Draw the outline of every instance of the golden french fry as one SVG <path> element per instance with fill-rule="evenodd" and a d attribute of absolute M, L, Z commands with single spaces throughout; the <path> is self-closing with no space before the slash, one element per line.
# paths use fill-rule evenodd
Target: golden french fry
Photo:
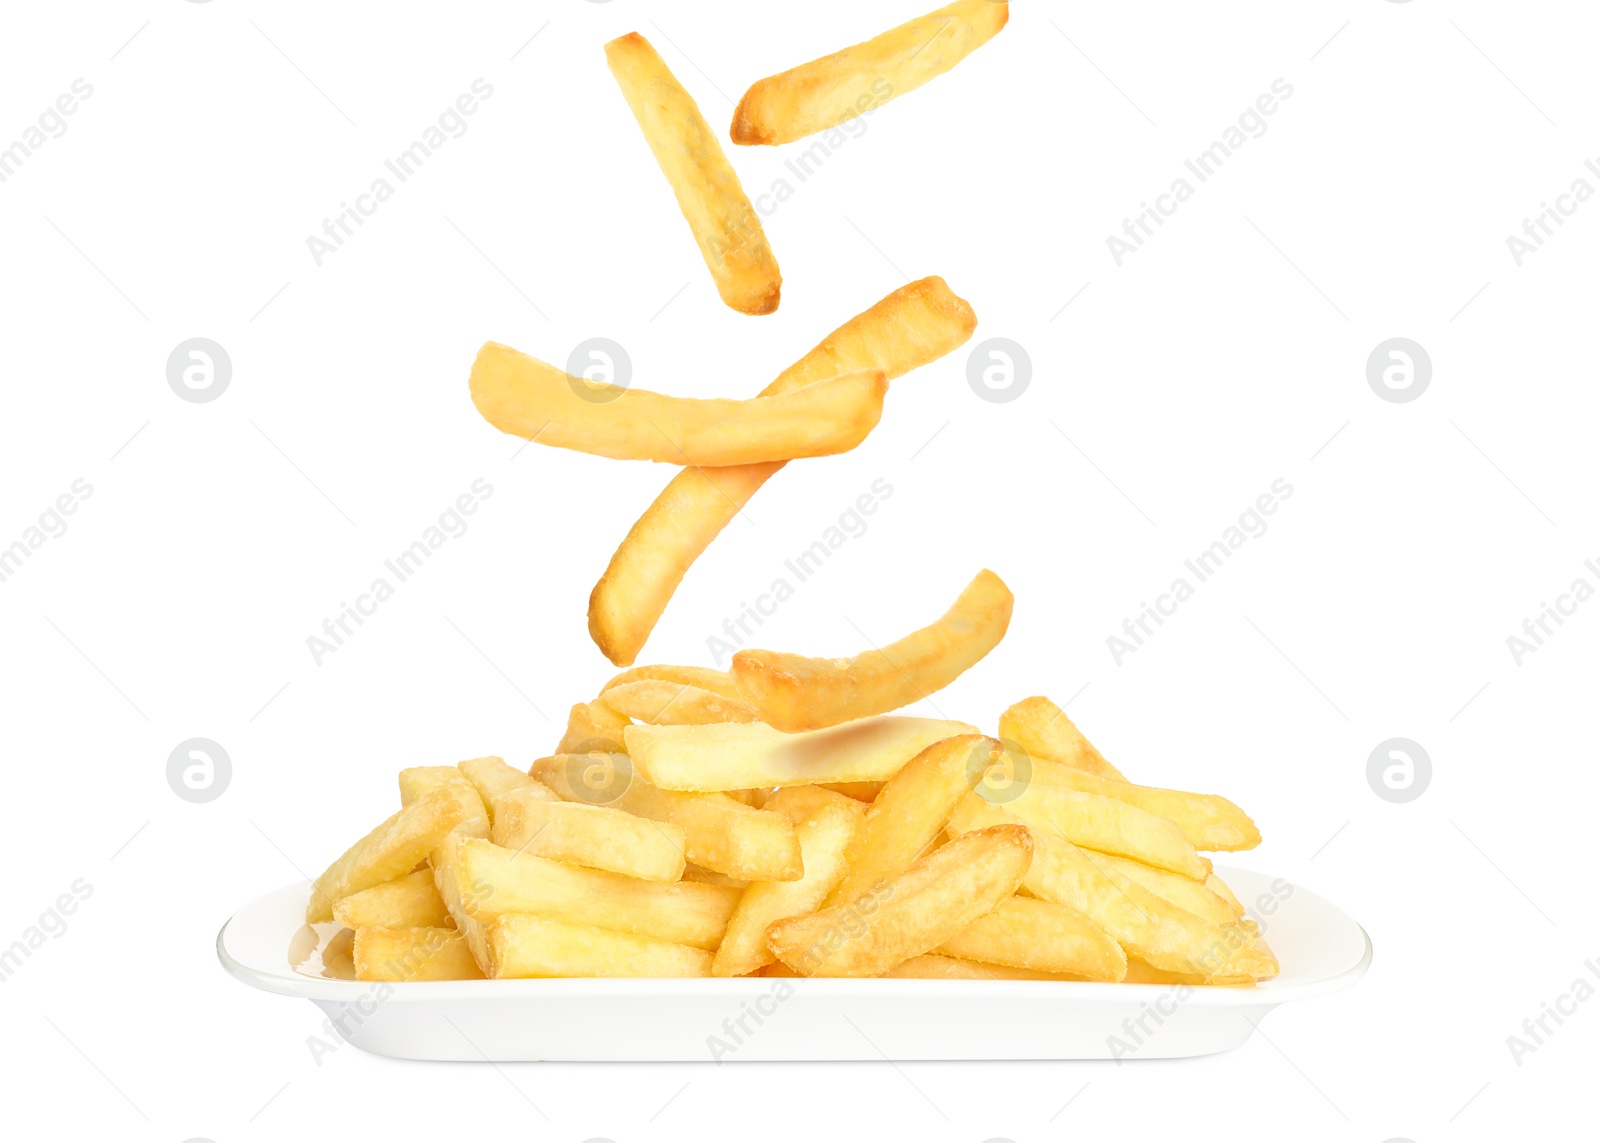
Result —
<path fill-rule="evenodd" d="M 1017 702 L 1002 714 L 999 723 L 999 736 L 1002 740 L 1015 743 L 1031 757 L 1058 762 L 1105 777 L 1125 781 L 1124 776 L 1095 749 L 1059 707 L 1047 698 L 1036 696 Z"/>
<path fill-rule="evenodd" d="M 1201 881 L 1125 857 L 1094 851 L 1088 855 L 1103 870 L 1117 873 L 1182 909 L 1198 916 L 1214 925 L 1225 927 L 1235 924 L 1241 917 L 1227 902 Z"/>
<path fill-rule="evenodd" d="M 769 726 L 791 732 L 818 729 L 891 711 L 915 702 L 947 686 L 991 651 L 1002 639 L 1009 624 L 1015 598 L 998 575 L 986 569 L 978 573 L 939 620 L 879 649 L 867 650 L 849 659 L 821 659 L 765 650 L 745 649 L 734 654 L 731 672 L 743 697 Z"/>
<path fill-rule="evenodd" d="M 608 64 L 659 166 L 669 182 L 724 304 L 741 313 L 759 315 L 776 311 L 780 300 L 781 274 L 754 207 L 744 191 L 717 138 L 692 99 L 647 40 L 634 32 L 605 44 Z"/>
<path fill-rule="evenodd" d="M 606 705 L 641 723 L 661 725 L 694 725 L 724 722 L 750 722 L 758 720 L 756 712 L 743 701 L 727 699 L 711 691 L 688 685 L 658 680 L 638 680 L 610 688 L 602 694 Z"/>
<path fill-rule="evenodd" d="M 820 787 L 840 794 L 864 803 L 871 803 L 881 791 L 885 783 L 876 781 L 821 783 Z"/>
<path fill-rule="evenodd" d="M 571 709 L 566 730 L 556 750 L 557 754 L 584 754 L 592 752 L 622 753 L 623 749 L 623 733 L 631 720 L 611 708 L 599 698 L 591 702 L 575 704 Z"/>
<path fill-rule="evenodd" d="M 1195 849 L 1219 851 L 1247 850 L 1260 844 L 1260 834 L 1254 823 L 1236 804 L 1220 796 L 1143 786 L 1107 778 L 1060 763 L 1036 757 L 1032 762 L 1032 780 L 1111 798 L 1169 819 L 1178 825 Z"/>
<path fill-rule="evenodd" d="M 956 735 L 977 733 L 974 727 L 961 722 L 883 715 L 821 730 L 787 734 L 760 723 L 689 726 L 629 726 L 624 735 L 627 751 L 638 773 L 659 789 L 698 792 L 867 780 L 886 780 L 931 743 Z"/>
<path fill-rule="evenodd" d="M 443 787 L 452 782 L 464 779 L 462 773 L 455 766 L 420 766 L 402 769 L 398 775 L 398 783 L 402 806 L 408 805 L 429 792 Z"/>
<path fill-rule="evenodd" d="M 1244 973 L 1261 969 L 1245 957 L 1230 965 L 1233 949 L 1249 943 L 1229 934 L 1226 926 L 1218 926 L 1180 908 L 1142 886 L 1103 869 L 1089 852 L 1078 848 L 1044 825 L 1030 827 L 1034 844 L 1033 860 L 1021 886 L 1023 891 L 1039 899 L 1071 907 L 1085 915 L 1130 953 L 1164 970 L 1202 977 L 1220 971 Z M 958 834 L 1019 821 L 1014 815 L 974 794 L 963 799 L 951 816 L 949 831 Z"/>
<path fill-rule="evenodd" d="M 751 882 L 747 880 L 732 877 L 692 864 L 686 864 L 682 877 L 683 881 L 717 886 L 726 890 L 742 892 Z"/>
<path fill-rule="evenodd" d="M 735 111 L 730 134 L 736 145 L 783 144 L 834 128 L 920 86 L 954 67 L 995 35 L 1007 24 L 1009 7 L 1005 0 L 959 0 L 858 44 L 755 83 L 743 96 Z"/>
<path fill-rule="evenodd" d="M 528 914 L 506 914 L 491 925 L 488 935 L 492 973 L 495 978 L 564 977 L 701 977 L 709 975 L 711 954 L 705 950 L 661 940 Z"/>
<path fill-rule="evenodd" d="M 1036 782 L 1004 805 L 1024 822 L 1052 829 L 1060 836 L 1080 847 L 1129 857 L 1197 879 L 1206 876 L 1202 861 L 1179 827 L 1171 821 L 1115 799 Z"/>
<path fill-rule="evenodd" d="M 1204 883 L 1205 887 L 1222 899 L 1236 914 L 1243 916 L 1245 911 L 1244 907 L 1228 885 L 1214 873 L 1208 873 Z"/>
<path fill-rule="evenodd" d="M 939 835 L 959 801 L 971 791 L 1002 747 L 999 742 L 980 735 L 960 735 L 937 742 L 924 749 L 888 780 L 868 811 L 846 857 L 847 871 L 823 903 L 829 907 L 855 900 L 881 881 L 896 877 L 910 867 Z"/>
<path fill-rule="evenodd" d="M 512 792 L 497 805 L 491 840 L 501 847 L 554 860 L 653 881 L 677 881 L 685 868 L 685 836 L 682 829 L 670 823 L 653 821 L 610 807 L 564 801 L 537 782 L 549 797 L 529 791 Z"/>
<path fill-rule="evenodd" d="M 907 871 L 849 903 L 772 924 L 767 931 L 768 944 L 779 960 L 806 976 L 875 976 L 912 957 L 935 950 L 1014 893 L 1028 867 L 1033 847 L 1028 829 L 1008 824 L 965 835 L 924 856 Z"/>
<path fill-rule="evenodd" d="M 431 869 L 420 869 L 401 877 L 343 897 L 333 905 L 333 920 L 349 929 L 371 928 L 390 929 L 429 928 L 449 928 L 453 922 L 435 887 Z"/>
<path fill-rule="evenodd" d="M 1131 984 L 1184 985 L 1196 986 L 1253 987 L 1257 981 L 1247 976 L 1223 976 L 1173 972 L 1157 968 L 1131 955 L 1128 961 L 1128 970 L 1123 982 Z"/>
<path fill-rule="evenodd" d="M 495 428 L 539 443 L 621 460 L 646 460 L 685 466 L 728 466 L 832 455 L 855 448 L 879 422 L 888 379 L 879 371 L 859 371 L 827 378 L 792 392 L 744 400 L 672 397 L 636 388 L 590 383 L 504 345 L 488 342 L 480 350 L 470 373 L 470 391 L 477 410 Z"/>
<path fill-rule="evenodd" d="M 439 789 L 417 799 L 380 824 L 337 859 L 312 885 L 306 915 L 307 924 L 333 920 L 333 907 L 338 900 L 372 886 L 392 881 L 409 873 L 451 832 L 464 816 L 461 803 L 449 789 Z"/>
<path fill-rule="evenodd" d="M 766 931 L 774 921 L 815 912 L 846 869 L 844 856 L 862 816 L 842 803 L 849 801 L 838 795 L 826 795 L 835 801 L 820 801 L 800 792 L 809 788 L 800 787 L 779 792 L 768 806 L 780 813 L 793 801 L 792 812 L 806 815 L 795 824 L 805 869 L 801 879 L 787 882 L 765 881 L 751 883 L 740 896 L 712 965 L 712 976 L 737 976 L 750 974 L 775 959 L 766 942 Z"/>
<path fill-rule="evenodd" d="M 761 808 L 784 815 L 796 826 L 825 807 L 832 807 L 849 811 L 859 820 L 865 817 L 868 807 L 866 803 L 817 785 L 783 787 L 768 793 Z"/>
<path fill-rule="evenodd" d="M 1047 972 L 981 963 L 935 953 L 930 953 L 911 958 L 882 974 L 882 978 L 971 980 L 1039 980 L 1083 982 L 1086 978 L 1071 974 Z"/>
<path fill-rule="evenodd" d="M 1068 906 L 1024 897 L 1009 897 L 937 947 L 943 955 L 1025 969 L 1074 974 L 1091 980 L 1120 981 L 1126 973 L 1127 961 L 1121 946 L 1084 914 Z"/>
<path fill-rule="evenodd" d="M 491 831 L 490 816 L 474 786 L 457 770 L 454 777 L 450 777 L 448 768 L 416 768 L 402 774 L 402 788 L 406 789 L 408 773 L 420 784 L 438 781 L 442 790 L 454 796 L 462 811 L 462 819 L 446 838 L 430 853 L 428 860 L 433 872 L 435 887 L 482 974 L 487 975 L 489 967 L 486 928 L 471 915 L 470 903 L 479 888 L 463 877 L 459 861 L 459 845 L 464 838 L 486 839 Z"/>
<path fill-rule="evenodd" d="M 381 982 L 407 982 L 479 979 L 483 976 L 462 934 L 453 929 L 440 927 L 392 927 L 365 926 L 354 929 L 353 960 L 357 980 Z"/>
<path fill-rule="evenodd" d="M 635 772 L 627 755 L 597 753 L 585 755 L 558 755 L 536 761 L 531 772 L 566 800 L 607 806 L 660 823 L 672 823 L 683 830 L 685 856 L 689 862 L 738 880 L 797 880 L 802 874 L 801 855 L 792 825 L 780 815 L 755 809 L 725 794 L 686 794 L 659 790 Z"/>
<path fill-rule="evenodd" d="M 514 795 L 554 803 L 560 801 L 555 793 L 527 774 L 505 763 L 503 759 L 493 756 L 464 761 L 457 768 L 472 783 L 489 813 L 492 828 L 499 825 L 503 804 Z"/>
<path fill-rule="evenodd" d="M 479 923 L 490 924 L 506 914 L 525 913 L 713 950 L 721 941 L 735 902 L 716 887 L 685 882 L 650 881 L 565 864 L 499 847 L 482 839 L 462 839 L 457 848 L 461 882 L 474 887 L 474 894 L 466 900 L 466 909 Z"/>
<path fill-rule="evenodd" d="M 619 673 L 606 683 L 601 692 L 601 698 L 609 690 L 629 683 L 652 680 L 689 686 L 714 693 L 726 699 L 740 701 L 737 686 L 728 672 L 711 668 L 658 664 L 630 668 Z"/>
<path fill-rule="evenodd" d="M 632 665 L 689 567 L 781 465 L 781 461 L 713 469 L 687 468 L 678 473 L 628 532 L 591 594 L 588 630 L 600 650 L 613 664 Z M 791 391 L 823 379 L 866 369 L 878 370 L 891 380 L 950 353 L 969 339 L 978 322 L 970 306 L 935 275 L 897 289 L 837 329 L 765 387 L 762 397 Z"/>

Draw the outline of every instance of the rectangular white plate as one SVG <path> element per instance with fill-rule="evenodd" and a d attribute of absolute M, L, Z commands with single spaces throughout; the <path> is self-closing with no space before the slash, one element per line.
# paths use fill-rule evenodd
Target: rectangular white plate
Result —
<path fill-rule="evenodd" d="M 251 986 L 316 1002 L 345 1040 L 366 1051 L 399 1058 L 460 1061 L 693 1061 L 1167 1058 L 1209 1054 L 1238 1046 L 1275 1005 L 1336 992 L 1357 982 L 1371 961 L 1371 943 L 1363 929 L 1332 904 L 1308 890 L 1255 872 L 1217 868 L 1256 918 L 1282 967 L 1280 977 L 1253 988 L 1017 981 L 785 979 L 564 979 L 376 984 L 313 976 L 291 967 L 290 945 L 311 939 L 303 920 L 308 886 L 289 885 L 255 901 L 230 919 L 218 935 L 218 955 L 228 972 Z"/>

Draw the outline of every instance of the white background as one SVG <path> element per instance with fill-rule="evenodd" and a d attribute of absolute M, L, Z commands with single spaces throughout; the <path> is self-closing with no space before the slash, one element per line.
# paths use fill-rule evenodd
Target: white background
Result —
<path fill-rule="evenodd" d="M 0 540 L 9 545 L 79 477 L 94 493 L 0 590 L 9 785 L 2 945 L 18 938 L 79 877 L 93 894 L 0 988 L 7 1119 L 139 1140 L 489 1131 L 581 1140 L 870 1132 L 943 1139 L 1266 1135 L 1310 1140 L 1495 1139 L 1556 1124 L 1585 1108 L 1600 1031 L 1600 1003 L 1586 1004 L 1519 1066 L 1505 1041 L 1600 956 L 1593 902 L 1593 692 L 1600 603 L 1583 609 L 1519 667 L 1505 640 L 1600 555 L 1592 503 L 1594 273 L 1600 205 L 1587 204 L 1519 268 L 1504 241 L 1600 157 L 1594 13 L 1587 5 L 1322 1 L 1300 4 L 1015 5 L 1010 27 L 949 75 L 883 109 L 765 221 L 785 276 L 781 310 L 756 319 L 723 308 L 602 58 L 603 41 L 635 28 L 650 38 L 719 128 L 748 83 L 917 15 L 904 1 L 329 4 L 131 2 L 9 6 L 0 26 L 0 147 L 82 76 L 94 93 L 0 190 L 6 364 Z M 395 805 L 394 771 L 496 752 L 521 765 L 554 747 L 566 711 L 613 672 L 586 638 L 585 599 L 616 543 L 669 474 L 503 438 L 475 415 L 464 382 L 477 345 L 493 337 L 556 363 L 591 335 L 623 343 L 642 387 L 690 395 L 751 395 L 828 331 L 909 278 L 936 272 L 974 305 L 983 338 L 1013 338 L 1032 356 L 1032 385 L 1011 404 L 981 401 L 966 382 L 967 349 L 894 384 L 880 428 L 852 454 L 790 466 L 692 569 L 643 659 L 709 663 L 706 639 L 881 476 L 894 496 L 760 631 L 761 645 L 841 655 L 928 622 L 981 565 L 1000 571 L 1019 597 L 1010 638 L 936 704 L 986 727 L 1015 698 L 1051 694 L 1135 780 L 1226 792 L 1254 813 L 1267 841 L 1241 861 L 1326 894 L 1370 929 L 1377 958 L 1354 992 L 1276 1012 L 1246 1046 L 1217 1058 L 1141 1064 L 438 1066 L 307 1050 L 321 1013 L 235 984 L 215 963 L 214 933 L 238 905 L 324 864 Z M 1280 476 L 1295 493 L 1213 580 L 1119 667 L 1105 641 Z M 481 476 L 494 495 L 412 581 L 319 667 L 305 641 Z M 1245 147 L 1120 268 L 1105 242 L 1280 77 L 1294 92 Z M 494 91 L 450 142 L 319 268 L 305 242 L 481 76 Z M 167 787 L 167 754 L 194 735 L 222 743 L 235 771 L 223 797 L 192 806 Z M 1367 354 L 1394 335 L 1427 347 L 1434 379 L 1414 403 L 1380 401 L 1365 380 Z M 226 346 L 233 381 L 214 403 L 180 401 L 164 377 L 169 351 L 196 335 Z M 1394 735 L 1423 744 L 1435 776 L 1418 801 L 1389 805 L 1366 782 L 1368 753 Z M 728 149 L 752 194 L 772 186 L 798 149 Z"/>

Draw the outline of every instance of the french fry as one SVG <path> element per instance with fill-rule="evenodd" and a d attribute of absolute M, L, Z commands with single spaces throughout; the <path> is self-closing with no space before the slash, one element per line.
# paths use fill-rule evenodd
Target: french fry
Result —
<path fill-rule="evenodd" d="M 503 804 L 515 794 L 523 801 L 529 799 L 559 802 L 557 795 L 529 775 L 507 764 L 500 757 L 485 757 L 461 762 L 457 769 L 472 783 L 489 812 L 491 829 L 499 824 Z"/>
<path fill-rule="evenodd" d="M 607 659 L 620 666 L 632 665 L 690 566 L 781 465 L 781 461 L 715 469 L 687 468 L 678 473 L 628 532 L 591 594 L 588 616 L 590 635 Z M 829 335 L 764 389 L 763 397 L 790 391 L 829 377 L 865 369 L 876 369 L 892 380 L 948 354 L 968 340 L 978 324 L 970 305 L 952 292 L 941 277 L 927 277 L 897 289 Z"/>
<path fill-rule="evenodd" d="M 1031 970 L 1074 974 L 1092 980 L 1121 981 L 1128 965 L 1122 947 L 1084 914 L 1068 906 L 1024 897 L 1009 897 L 937 947 L 943 955 Z"/>
<path fill-rule="evenodd" d="M 1241 917 L 1227 902 L 1201 881 L 1121 856 L 1095 852 L 1088 855 L 1104 871 L 1117 873 L 1182 909 L 1198 916 L 1212 924 L 1225 928 L 1236 923 Z"/>
<path fill-rule="evenodd" d="M 592 752 L 622 753 L 623 749 L 623 732 L 630 723 L 628 718 L 611 708 L 599 698 L 591 702 L 575 704 L 571 709 L 566 730 L 556 750 L 558 754 L 584 754 Z"/>
<path fill-rule="evenodd" d="M 780 301 L 781 275 L 757 213 L 729 163 L 716 136 L 689 95 L 645 38 L 632 32 L 604 45 L 608 64 L 658 164 L 671 187 L 724 304 L 741 313 L 759 315 L 776 311 Z"/>
<path fill-rule="evenodd" d="M 1036 696 L 1018 702 L 1002 713 L 999 723 L 999 736 L 1002 740 L 1015 743 L 1031 757 L 1058 762 L 1104 777 L 1126 781 L 1124 777 L 1082 734 L 1062 710 L 1047 698 Z"/>
<path fill-rule="evenodd" d="M 875 799 L 885 783 L 874 781 L 822 783 L 821 787 L 865 803 L 870 803 Z"/>
<path fill-rule="evenodd" d="M 1007 24 L 1009 7 L 1005 0 L 960 0 L 855 45 L 755 83 L 738 102 L 730 132 L 732 140 L 739 145 L 784 144 L 836 127 L 857 116 L 866 113 L 952 69 L 963 59 L 998 33 Z"/>
<path fill-rule="evenodd" d="M 1244 907 L 1228 885 L 1214 873 L 1208 873 L 1204 883 L 1206 888 L 1210 890 L 1220 898 L 1237 914 L 1241 916 L 1245 913 Z"/>
<path fill-rule="evenodd" d="M 866 813 L 863 827 L 856 834 L 846 858 L 847 871 L 823 903 L 829 907 L 855 900 L 881 881 L 890 879 L 907 870 L 938 836 L 959 801 L 970 792 L 988 767 L 990 758 L 1001 751 L 1001 743 L 980 735 L 960 735 L 937 742 L 924 749 L 889 779 Z"/>
<path fill-rule="evenodd" d="M 440 789 L 415 800 L 379 825 L 336 860 L 313 884 L 305 915 L 308 924 L 334 920 L 333 907 L 337 901 L 354 893 L 408 875 L 462 821 L 463 806 L 449 789 Z"/>
<path fill-rule="evenodd" d="M 864 818 L 868 809 L 867 803 L 817 785 L 784 787 L 768 794 L 762 808 L 785 815 L 796 826 L 825 807 L 847 810 L 859 820 Z"/>
<path fill-rule="evenodd" d="M 758 717 L 754 709 L 742 701 L 728 699 L 711 691 L 689 685 L 657 680 L 639 680 L 618 685 L 605 691 L 602 697 L 607 705 L 638 722 L 661 725 L 694 725 L 724 722 L 753 722 Z"/>
<path fill-rule="evenodd" d="M 1036 758 L 1032 760 L 1032 780 L 1112 798 L 1174 821 L 1196 849 L 1219 851 L 1247 850 L 1260 844 L 1260 833 L 1252 820 L 1234 803 L 1220 796 L 1143 786 L 1099 776 L 1064 764 Z"/>
<path fill-rule="evenodd" d="M 1014 893 L 1027 869 L 1033 846 L 1028 829 L 1008 824 L 962 836 L 922 858 L 907 871 L 852 902 L 772 924 L 766 935 L 776 958 L 806 976 L 875 976 L 914 956 L 935 950 Z"/>
<path fill-rule="evenodd" d="M 606 683 L 601 692 L 602 700 L 607 691 L 625 684 L 642 681 L 658 681 L 678 684 L 712 692 L 726 699 L 740 701 L 737 686 L 728 672 L 710 668 L 661 664 L 629 668 L 619 673 Z"/>
<path fill-rule="evenodd" d="M 1123 982 L 1131 984 L 1181 985 L 1198 986 L 1253 987 L 1257 981 L 1244 975 L 1232 977 L 1175 972 L 1159 969 L 1131 955 L 1128 962 L 1128 970 Z"/>
<path fill-rule="evenodd" d="M 1035 782 L 1005 806 L 1025 822 L 1050 828 L 1069 841 L 1083 848 L 1130 857 L 1198 880 L 1206 876 L 1202 860 L 1176 823 L 1115 799 Z"/>
<path fill-rule="evenodd" d="M 967 980 L 1041 980 L 1081 982 L 1087 978 L 1071 974 L 1047 972 L 981 963 L 935 953 L 913 957 L 882 974 L 882 978 Z"/>
<path fill-rule="evenodd" d="M 793 732 L 818 729 L 889 712 L 915 702 L 947 686 L 991 651 L 1002 639 L 1009 624 L 1015 598 L 998 575 L 986 569 L 978 573 L 939 620 L 879 649 L 871 649 L 848 659 L 820 659 L 766 650 L 746 649 L 734 654 L 731 672 L 744 698 L 767 724 L 779 730 Z"/>
<path fill-rule="evenodd" d="M 845 852 L 863 816 L 845 805 L 842 795 L 825 795 L 830 801 L 819 801 L 803 787 L 780 791 L 769 805 L 776 812 L 785 812 L 786 804 L 793 801 L 793 813 L 805 815 L 795 824 L 805 869 L 801 879 L 787 882 L 763 881 L 750 884 L 741 894 L 711 967 L 713 976 L 740 976 L 750 974 L 775 959 L 766 942 L 766 930 L 775 921 L 815 911 L 845 871 Z"/>
<path fill-rule="evenodd" d="M 653 821 L 610 807 L 564 801 L 537 782 L 544 795 L 527 789 L 507 795 L 497 806 L 491 840 L 498 846 L 563 862 L 653 881 L 678 881 L 685 868 L 685 836 L 682 829 L 670 823 Z"/>
<path fill-rule="evenodd" d="M 451 927 L 453 922 L 435 887 L 431 870 L 420 869 L 401 877 L 343 897 L 333 905 L 333 920 L 351 930 L 363 928 L 398 929 Z"/>
<path fill-rule="evenodd" d="M 498 919 L 488 931 L 492 975 L 499 979 L 538 977 L 701 977 L 709 975 L 711 954 L 702 949 L 586 925 L 526 914 L 508 914 Z"/>
<path fill-rule="evenodd" d="M 420 766 L 402 769 L 398 775 L 398 783 L 402 806 L 408 805 L 426 794 L 463 778 L 462 773 L 454 766 Z"/>
<path fill-rule="evenodd" d="M 563 864 L 526 853 L 519 854 L 481 839 L 462 839 L 457 850 L 461 882 L 479 889 L 465 904 L 473 919 L 488 925 L 507 914 L 524 913 L 707 949 L 715 949 L 723 937 L 734 902 L 718 888 L 694 883 L 647 881 L 607 872 Z"/>
<path fill-rule="evenodd" d="M 1262 967 L 1245 956 L 1235 966 L 1228 963 L 1234 949 L 1248 943 L 1228 934 L 1226 926 L 1218 926 L 1180 908 L 1142 886 L 1104 869 L 1089 852 L 1078 848 L 1046 826 L 1032 826 L 1034 855 L 1022 885 L 1023 891 L 1042 900 L 1068 906 L 1084 914 L 1132 954 L 1166 971 L 1200 976 L 1222 970 L 1244 974 Z M 952 814 L 949 829 L 958 834 L 1019 821 L 1012 814 L 974 794 L 966 796 Z"/>
<path fill-rule="evenodd" d="M 621 460 L 646 460 L 685 466 L 740 465 L 837 454 L 857 446 L 879 422 L 888 379 L 879 371 L 859 371 L 819 380 L 801 390 L 745 400 L 672 397 L 636 388 L 590 383 L 504 345 L 488 342 L 480 349 L 469 376 L 471 396 L 482 417 L 501 431 L 543 444 Z"/>
<path fill-rule="evenodd" d="M 815 731 L 787 734 L 760 723 L 689 726 L 631 726 L 623 733 L 627 751 L 638 773 L 661 790 L 700 792 L 868 780 L 887 780 L 919 752 L 936 741 L 956 735 L 977 733 L 975 727 L 959 722 L 884 715 Z"/>
<path fill-rule="evenodd" d="M 410 982 L 479 979 L 483 976 L 462 934 L 451 928 L 433 927 L 389 927 L 363 926 L 354 930 L 353 961 L 357 980 L 380 982 Z"/>
<path fill-rule="evenodd" d="M 627 755 L 559 755 L 535 761 L 532 772 L 565 800 L 606 805 L 639 817 L 679 826 L 683 831 L 685 856 L 691 863 L 738 880 L 796 880 L 802 876 L 801 854 L 792 824 L 780 814 L 752 808 L 722 793 L 688 794 L 659 790 L 634 772 Z"/>
<path fill-rule="evenodd" d="M 683 881 L 717 886 L 726 890 L 742 892 L 751 882 L 742 879 L 734 878 L 694 864 L 686 864 L 682 877 Z M 736 897 L 736 892 L 730 894 Z"/>

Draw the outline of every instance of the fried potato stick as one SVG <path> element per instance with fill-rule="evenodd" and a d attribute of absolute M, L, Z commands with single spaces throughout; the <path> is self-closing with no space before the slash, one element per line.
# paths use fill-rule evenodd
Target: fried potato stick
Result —
<path fill-rule="evenodd" d="M 1009 7 L 1005 0 L 959 0 L 938 10 L 912 20 L 867 41 L 762 80 L 748 89 L 736 109 L 729 135 L 737 145 L 788 143 L 829 129 L 911 91 L 954 67 L 995 35 L 1007 24 Z"/>
<path fill-rule="evenodd" d="M 741 185 L 716 136 L 694 102 L 646 38 L 632 32 L 604 45 L 608 64 L 658 164 L 671 187 L 724 304 L 741 313 L 759 315 L 775 312 L 780 302 L 781 273 L 762 228 L 760 218 Z"/>

